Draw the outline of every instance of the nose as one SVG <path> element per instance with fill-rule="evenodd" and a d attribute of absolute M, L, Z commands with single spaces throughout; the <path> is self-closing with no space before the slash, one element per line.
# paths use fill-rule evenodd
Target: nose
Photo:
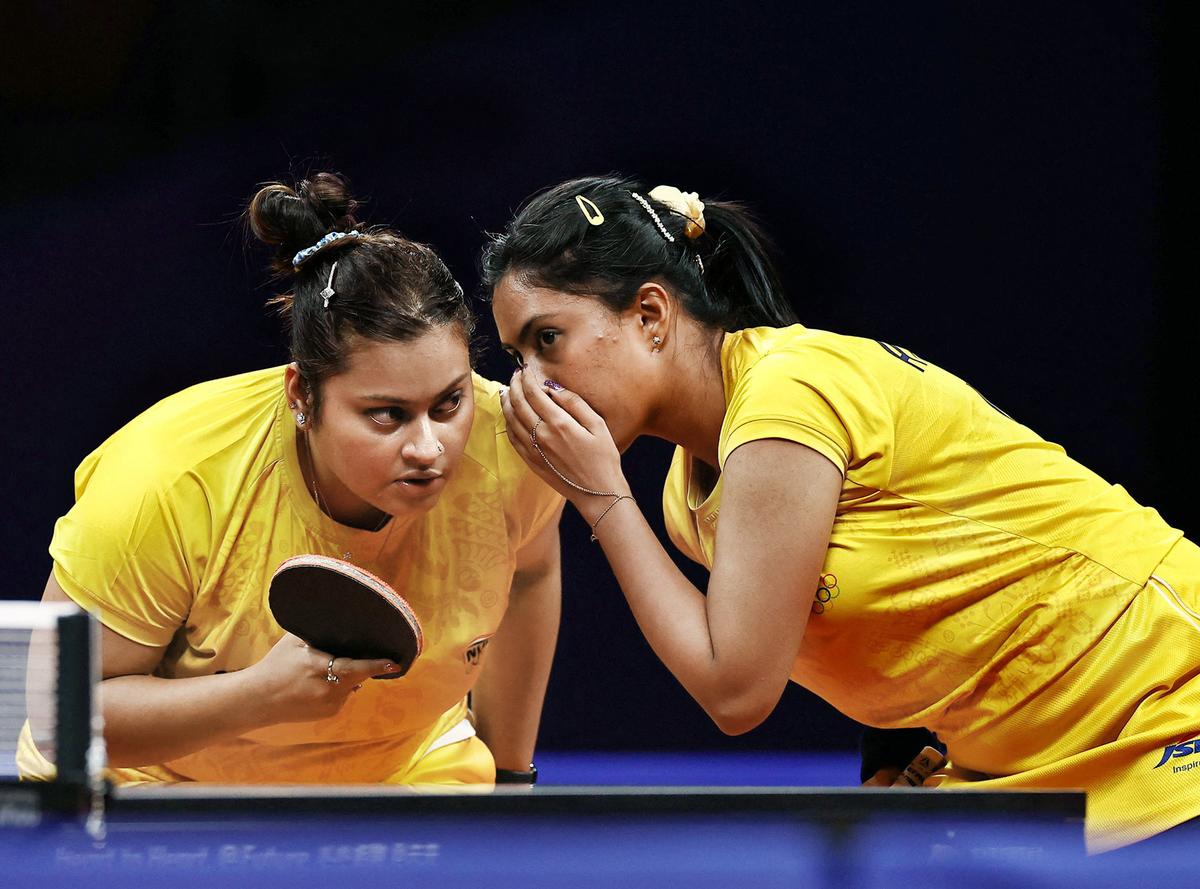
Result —
<path fill-rule="evenodd" d="M 439 440 L 435 426 L 428 417 L 424 417 L 415 427 L 412 435 L 402 444 L 401 457 L 406 463 L 428 468 L 433 465 L 443 450 Z"/>

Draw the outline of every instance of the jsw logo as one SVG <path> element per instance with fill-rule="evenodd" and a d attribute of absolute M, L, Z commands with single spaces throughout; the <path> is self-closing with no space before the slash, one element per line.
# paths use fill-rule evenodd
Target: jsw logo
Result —
<path fill-rule="evenodd" d="M 1161 760 L 1154 768 L 1160 767 L 1172 758 L 1180 758 L 1189 756 L 1200 752 L 1200 737 L 1180 744 L 1168 745 L 1164 748 Z"/>

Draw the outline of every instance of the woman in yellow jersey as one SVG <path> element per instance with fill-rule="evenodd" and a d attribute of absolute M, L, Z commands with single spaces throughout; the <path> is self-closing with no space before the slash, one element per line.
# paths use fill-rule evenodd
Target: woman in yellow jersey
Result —
<path fill-rule="evenodd" d="M 1099 851 L 1140 840 L 1200 815 L 1200 550 L 1160 518 L 988 403 L 965 382 L 898 345 L 808 329 L 795 322 L 754 225 L 740 207 L 620 177 L 565 182 L 533 198 L 484 252 L 483 267 L 501 337 L 520 365 L 504 404 L 511 441 L 532 467 L 576 505 L 600 541 L 643 633 L 663 661 L 724 732 L 745 733 L 769 715 L 790 677 L 865 725 L 895 729 L 927 726 L 947 744 L 951 763 L 941 783 L 993 787 L 1087 788 L 1090 847 Z M 665 519 L 674 544 L 712 572 L 706 592 L 696 588 L 676 569 L 645 521 L 621 471 L 619 453 L 641 434 L 678 444 L 664 490 Z"/>
<path fill-rule="evenodd" d="M 557 522 L 563 500 L 527 469 L 506 441 L 498 385 L 472 374 L 469 352 L 472 318 L 459 286 L 433 251 L 386 229 L 361 227 L 343 179 L 324 172 L 292 188 L 276 183 L 259 190 L 248 209 L 251 230 L 276 251 L 275 268 L 295 280 L 278 302 L 290 326 L 292 364 L 196 385 L 151 407 L 88 455 L 75 474 L 77 504 L 56 524 L 45 600 L 70 599 L 97 613 L 103 625 L 103 708 L 112 778 L 119 782 L 196 781 L 235 783 L 491 783 L 495 777 L 527 781 L 557 628 L 560 588 Z M 327 681 L 328 656 L 283 633 L 265 606 L 270 577 L 281 561 L 304 552 L 350 560 L 391 583 L 410 603 L 424 626 L 425 650 L 407 675 L 395 682 L 368 679 L 394 667 L 382 661 L 334 660 L 335 682 Z M 23 738 L 18 761 L 26 778 L 47 778 L 53 770 L 36 748 L 37 720 Z M 465 702 L 473 689 L 473 721 Z"/>

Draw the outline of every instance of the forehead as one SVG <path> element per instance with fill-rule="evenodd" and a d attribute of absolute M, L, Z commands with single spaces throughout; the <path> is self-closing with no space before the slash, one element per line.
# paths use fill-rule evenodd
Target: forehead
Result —
<path fill-rule="evenodd" d="M 471 370 L 468 348 L 452 325 L 444 325 L 405 341 L 384 341 L 356 338 L 349 342 L 344 370 L 326 381 L 326 391 L 349 397 L 372 395 L 386 395 L 396 400 L 413 401 L 436 397 L 457 379 Z"/>
<path fill-rule="evenodd" d="M 609 314 L 607 307 L 597 299 L 535 285 L 523 280 L 519 275 L 509 274 L 504 276 L 494 289 L 492 299 L 493 313 L 501 339 L 509 343 L 515 343 L 521 338 L 524 326 L 532 319 L 545 315 L 578 317 L 599 314 Z"/>

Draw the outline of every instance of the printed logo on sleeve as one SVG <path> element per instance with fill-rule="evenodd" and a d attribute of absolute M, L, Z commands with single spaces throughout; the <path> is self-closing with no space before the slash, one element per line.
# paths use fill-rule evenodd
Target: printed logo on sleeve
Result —
<path fill-rule="evenodd" d="M 1200 737 L 1177 744 L 1169 744 L 1165 746 L 1160 759 L 1154 768 L 1156 769 L 1166 764 L 1169 760 L 1189 757 L 1200 752 Z M 1200 758 L 1189 762 L 1171 766 L 1174 773 L 1189 771 L 1200 767 Z"/>

